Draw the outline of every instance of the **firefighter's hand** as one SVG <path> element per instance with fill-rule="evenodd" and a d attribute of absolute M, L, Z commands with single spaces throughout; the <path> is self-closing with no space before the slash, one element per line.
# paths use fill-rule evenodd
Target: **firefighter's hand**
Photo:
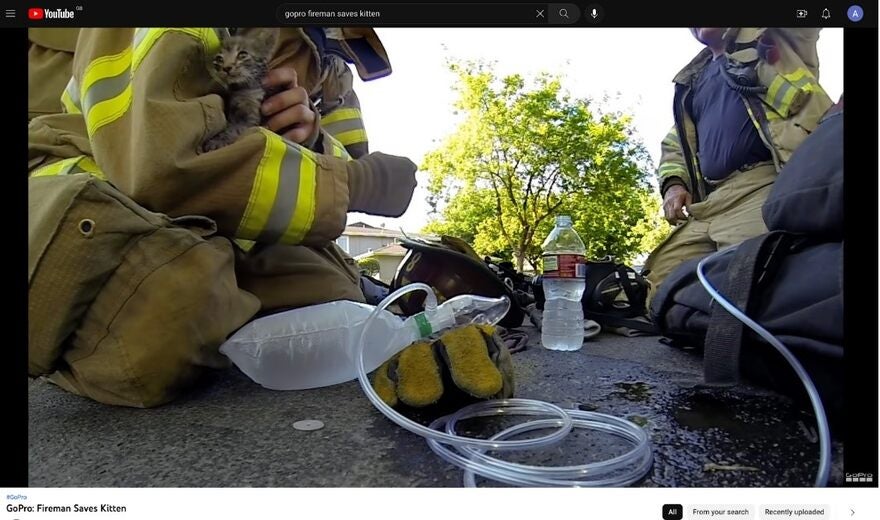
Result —
<path fill-rule="evenodd" d="M 280 91 L 264 100 L 261 108 L 266 128 L 296 143 L 309 145 L 308 141 L 315 142 L 317 135 L 317 116 L 310 102 L 307 91 L 302 87 L 298 86 L 296 70 L 291 67 L 281 67 L 269 71 L 263 83 L 264 87 L 269 91 L 281 89 Z"/>
<path fill-rule="evenodd" d="M 373 387 L 381 398 L 390 406 L 402 404 L 414 407 L 424 407 L 438 403 L 441 399 L 463 401 L 476 399 L 506 398 L 514 395 L 514 373 L 510 354 L 497 334 L 494 327 L 482 325 L 470 325 L 448 331 L 432 343 L 418 342 L 410 345 L 379 367 L 373 378 Z"/>
<path fill-rule="evenodd" d="M 692 199 L 691 195 L 683 185 L 676 184 L 669 187 L 665 194 L 663 204 L 664 216 L 669 223 L 674 225 L 679 222 L 688 219 L 684 211 L 692 203 Z"/>

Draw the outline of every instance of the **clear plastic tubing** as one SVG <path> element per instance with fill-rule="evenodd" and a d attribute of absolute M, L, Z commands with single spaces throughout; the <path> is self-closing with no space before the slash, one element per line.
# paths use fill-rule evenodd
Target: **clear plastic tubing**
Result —
<path fill-rule="evenodd" d="M 366 321 L 357 345 L 358 379 L 363 391 L 372 404 L 389 419 L 405 429 L 426 439 L 431 449 L 446 461 L 465 470 L 464 483 L 470 487 L 476 486 L 475 475 L 517 486 L 572 486 L 585 487 L 630 485 L 641 479 L 651 468 L 653 457 L 648 438 L 644 431 L 633 423 L 608 415 L 577 410 L 565 410 L 553 404 L 531 399 L 511 399 L 483 401 L 464 407 L 455 413 L 437 420 L 427 427 L 408 419 L 386 404 L 373 390 L 366 373 L 364 363 L 364 339 L 374 317 L 404 294 L 420 290 L 426 293 L 425 308 L 428 313 L 433 312 L 437 305 L 433 290 L 425 284 L 415 283 L 403 287 L 392 293 L 381 302 Z M 631 443 L 633 447 L 630 451 L 609 460 L 575 466 L 551 467 L 532 466 L 510 462 L 487 455 L 485 451 L 504 451 L 540 448 L 561 442 L 574 428 L 589 429 L 617 436 Z M 485 439 L 462 436 L 456 433 L 455 428 L 458 422 L 466 418 L 521 415 L 545 417 L 516 425 Z M 551 430 L 547 435 L 517 440 L 506 440 L 522 433 L 539 430 Z"/>
<path fill-rule="evenodd" d="M 816 477 L 814 483 L 815 487 L 826 487 L 829 479 L 831 468 L 831 435 L 826 413 L 817 389 L 805 369 L 790 350 L 766 329 L 749 317 L 726 298 L 709 282 L 704 271 L 704 264 L 737 249 L 728 247 L 705 258 L 698 263 L 697 270 L 698 278 L 708 293 L 726 310 L 758 334 L 780 353 L 793 369 L 805 388 L 813 408 L 818 427 L 820 456 Z"/>

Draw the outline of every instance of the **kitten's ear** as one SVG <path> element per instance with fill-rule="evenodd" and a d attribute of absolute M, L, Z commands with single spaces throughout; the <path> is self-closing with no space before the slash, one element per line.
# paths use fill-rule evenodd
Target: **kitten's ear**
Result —
<path fill-rule="evenodd" d="M 279 28 L 260 28 L 258 29 L 254 29 L 251 35 L 254 41 L 259 43 L 262 53 L 268 57 L 272 57 L 270 55 L 274 50 L 279 40 L 280 30 Z"/>

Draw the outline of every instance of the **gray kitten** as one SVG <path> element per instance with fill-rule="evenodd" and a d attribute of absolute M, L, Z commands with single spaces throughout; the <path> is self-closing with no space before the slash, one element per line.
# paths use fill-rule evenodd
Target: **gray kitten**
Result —
<path fill-rule="evenodd" d="M 250 29 L 242 34 L 228 35 L 222 38 L 220 50 L 214 57 L 209 70 L 223 88 L 225 94 L 227 127 L 216 135 L 207 140 L 203 145 L 203 151 L 215 150 L 234 142 L 245 130 L 260 125 L 262 118 L 260 107 L 264 99 L 274 94 L 278 89 L 268 92 L 262 87 L 262 82 L 268 71 L 268 64 L 279 37 L 279 30 L 275 28 Z"/>

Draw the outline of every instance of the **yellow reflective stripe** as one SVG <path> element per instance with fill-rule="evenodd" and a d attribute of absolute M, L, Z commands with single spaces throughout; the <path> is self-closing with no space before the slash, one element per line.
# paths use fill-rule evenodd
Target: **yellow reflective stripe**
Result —
<path fill-rule="evenodd" d="M 131 103 L 130 69 L 132 54 L 130 47 L 118 54 L 98 58 L 88 65 L 83 75 L 81 90 L 82 111 L 86 114 L 86 124 L 89 135 L 93 135 L 103 126 L 110 123 L 123 115 Z"/>
<path fill-rule="evenodd" d="M 767 91 L 765 98 L 771 102 L 775 99 L 777 95 L 780 90 L 786 83 L 785 79 L 781 76 L 777 75 L 771 83 Z"/>
<path fill-rule="evenodd" d="M 684 165 L 677 164 L 673 163 L 665 163 L 660 165 L 658 172 L 662 175 L 673 174 L 677 174 L 687 171 Z"/>
<path fill-rule="evenodd" d="M 87 156 L 79 156 L 71 158 L 65 159 L 35 170 L 31 175 L 33 177 L 64 175 L 80 173 L 88 173 L 102 180 L 106 180 L 106 178 L 100 170 L 92 158 Z"/>
<path fill-rule="evenodd" d="M 327 115 L 322 117 L 321 124 L 325 132 L 333 136 L 344 146 L 359 143 L 367 142 L 367 136 L 362 119 L 361 111 L 356 108 L 342 108 L 334 111 Z"/>
<path fill-rule="evenodd" d="M 238 239 L 233 240 L 240 248 L 246 252 L 250 251 L 256 244 L 256 242 L 250 240 Z"/>
<path fill-rule="evenodd" d="M 684 179 L 688 178 L 688 173 L 687 169 L 683 165 L 671 164 L 663 164 L 658 168 L 657 174 L 659 178 L 676 177 Z"/>
<path fill-rule="evenodd" d="M 346 147 L 330 134 L 326 132 L 326 137 L 332 147 L 332 152 L 333 156 L 347 160 L 351 160 L 351 156 L 345 148 Z"/>
<path fill-rule="evenodd" d="M 90 173 L 103 178 L 103 173 L 99 169 L 97 165 L 92 158 L 87 156 L 83 156 L 74 166 L 68 173 L 74 173 L 85 172 Z"/>
<path fill-rule="evenodd" d="M 356 129 L 334 134 L 335 138 L 345 146 L 358 143 L 367 142 L 367 135 L 365 129 Z"/>
<path fill-rule="evenodd" d="M 356 108 L 342 108 L 336 110 L 325 116 L 323 116 L 321 120 L 324 125 L 346 120 L 355 119 L 361 119 L 361 111 Z"/>
<path fill-rule="evenodd" d="M 789 74 L 777 75 L 771 83 L 764 97 L 765 102 L 772 107 L 777 114 L 768 113 L 768 119 L 779 119 L 787 117 L 790 111 L 792 102 L 800 91 L 807 92 L 812 92 L 821 90 L 812 73 L 807 68 L 800 68 Z"/>
<path fill-rule="evenodd" d="M 132 66 L 132 71 L 136 71 L 149 51 L 163 33 L 162 29 L 150 29 L 140 28 L 136 30 L 133 43 L 134 47 Z"/>
<path fill-rule="evenodd" d="M 129 47 L 120 53 L 114 55 L 101 57 L 89 64 L 84 73 L 80 90 L 81 94 L 82 109 L 86 116 L 86 124 L 89 135 L 94 135 L 97 130 L 122 116 L 131 104 L 130 68 L 133 50 Z"/>
<path fill-rule="evenodd" d="M 316 201 L 316 159 L 309 150 L 302 148 L 302 158 L 299 171 L 300 177 L 295 209 L 291 220 L 281 239 L 282 243 L 295 244 L 300 243 L 311 228 L 314 220 Z"/>
<path fill-rule="evenodd" d="M 131 63 L 132 49 L 130 47 L 117 54 L 98 58 L 88 65 L 83 75 L 81 92 L 85 93 L 90 89 L 93 84 L 102 79 L 117 76 L 129 69 Z"/>
<path fill-rule="evenodd" d="M 50 176 L 66 174 L 76 163 L 82 156 L 66 159 L 65 159 L 37 169 L 30 175 L 33 177 L 46 176 Z"/>
<path fill-rule="evenodd" d="M 280 170 L 285 151 L 286 145 L 281 138 L 261 129 L 266 138 L 264 152 L 255 174 L 254 182 L 245 211 L 236 234 L 238 238 L 257 239 L 266 226 L 272 209 L 274 205 L 280 179 Z"/>
<path fill-rule="evenodd" d="M 220 46 L 220 39 L 216 31 L 211 28 L 140 28 L 135 31 L 133 43 L 134 47 L 132 66 L 133 71 L 138 69 L 146 56 L 155 44 L 163 35 L 175 32 L 189 35 L 201 42 L 207 54 L 212 54 L 218 50 Z"/>
<path fill-rule="evenodd" d="M 661 144 L 671 147 L 680 147 L 680 143 L 677 135 L 668 134 L 663 140 Z"/>
<path fill-rule="evenodd" d="M 316 211 L 317 158 L 310 150 L 288 142 L 276 134 L 262 128 L 260 130 L 266 138 L 265 150 L 257 169 L 248 202 L 236 234 L 237 238 L 265 242 L 301 243 L 311 228 Z"/>
<path fill-rule="evenodd" d="M 796 84 L 804 80 L 809 81 L 813 79 L 813 75 L 806 68 L 800 68 L 792 73 L 782 75 L 793 84 Z"/>
<path fill-rule="evenodd" d="M 798 92 L 798 88 L 789 85 L 787 89 L 782 97 L 780 104 L 781 112 L 783 114 L 788 114 L 792 101 L 797 93 Z"/>
<path fill-rule="evenodd" d="M 750 120 L 761 138 L 765 145 L 769 146 L 764 137 L 763 131 L 757 118 L 749 103 L 747 101 L 743 100 L 749 116 Z M 764 111 L 765 115 L 767 112 L 765 109 Z"/>
<path fill-rule="evenodd" d="M 801 68 L 791 74 L 785 76 L 794 86 L 805 92 L 825 92 L 818 83 L 814 75 L 808 70 L 804 68 Z"/>
<path fill-rule="evenodd" d="M 95 134 L 101 127 L 115 121 L 127 111 L 132 101 L 131 77 L 155 44 L 163 35 L 172 32 L 187 34 L 200 42 L 207 52 L 212 52 L 219 48 L 220 40 L 214 29 L 206 28 L 170 28 L 148 29 L 141 28 L 135 31 L 131 47 L 117 54 L 96 59 L 87 67 L 82 80 L 80 106 L 86 117 L 87 130 L 90 136 Z M 69 94 L 74 106 L 77 97 L 72 90 Z"/>

